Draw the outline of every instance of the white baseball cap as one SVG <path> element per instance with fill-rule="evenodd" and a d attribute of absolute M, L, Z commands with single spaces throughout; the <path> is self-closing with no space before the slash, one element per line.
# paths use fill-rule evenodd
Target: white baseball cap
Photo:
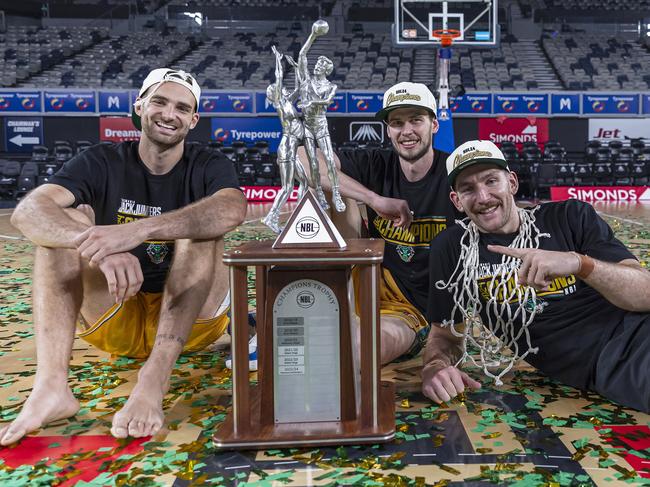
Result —
<path fill-rule="evenodd" d="M 195 99 L 196 103 L 196 110 L 198 110 L 201 93 L 201 89 L 193 76 L 185 71 L 168 68 L 158 68 L 151 71 L 144 80 L 142 86 L 139 91 L 138 98 L 139 100 L 149 88 L 156 84 L 166 82 L 172 82 L 177 83 L 187 88 L 191 92 Z M 140 117 L 136 112 L 133 108 L 131 116 L 134 126 L 141 130 L 141 122 Z M 148 96 L 153 94 L 154 90 Z"/>
<path fill-rule="evenodd" d="M 494 165 L 509 171 L 507 162 L 502 152 L 493 142 L 484 140 L 472 140 L 464 143 L 455 149 L 449 156 L 446 161 L 446 166 L 449 182 L 452 187 L 458 174 L 463 170 L 477 164 L 485 164 Z"/>
<path fill-rule="evenodd" d="M 378 119 L 385 120 L 389 112 L 397 108 L 418 107 L 425 108 L 435 117 L 437 114 L 437 105 L 434 96 L 427 86 L 421 83 L 401 82 L 391 87 L 384 93 L 383 100 L 383 108 L 374 116 Z"/>

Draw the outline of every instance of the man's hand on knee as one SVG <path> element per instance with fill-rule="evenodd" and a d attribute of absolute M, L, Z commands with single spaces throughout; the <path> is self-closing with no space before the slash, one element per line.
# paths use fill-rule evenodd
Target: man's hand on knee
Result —
<path fill-rule="evenodd" d="M 133 255 L 127 252 L 110 255 L 102 259 L 98 266 L 106 278 L 108 286 L 109 292 L 114 298 L 116 303 L 122 302 L 134 296 L 139 290 L 144 280 L 139 260 Z"/>
<path fill-rule="evenodd" d="M 135 222 L 126 224 L 112 225 L 91 226 L 77 237 L 74 242 L 81 256 L 87 259 L 92 263 L 97 265 L 108 255 L 126 252 L 136 247 L 147 239 L 144 225 L 140 225 Z"/>
<path fill-rule="evenodd" d="M 453 366 L 449 366 L 439 370 L 429 369 L 425 368 L 422 373 L 422 390 L 424 395 L 437 403 L 445 402 L 449 401 L 458 395 L 464 392 L 466 387 L 474 389 L 480 389 L 481 384 L 470 377 L 465 373 Z"/>

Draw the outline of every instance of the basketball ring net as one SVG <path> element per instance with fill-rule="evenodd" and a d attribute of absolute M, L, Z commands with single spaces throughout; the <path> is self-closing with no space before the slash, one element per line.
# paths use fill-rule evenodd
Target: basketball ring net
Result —
<path fill-rule="evenodd" d="M 454 304 L 449 320 L 443 321 L 442 326 L 449 327 L 453 335 L 463 338 L 463 354 L 455 366 L 470 360 L 474 365 L 483 369 L 485 375 L 494 379 L 496 385 L 503 385 L 501 377 L 509 371 L 517 361 L 523 359 L 530 353 L 537 353 L 538 349 L 532 347 L 528 328 L 537 313 L 542 310 L 544 303 L 538 303 L 535 288 L 518 285 L 518 272 L 522 260 L 510 256 L 502 255 L 499 267 L 488 280 L 484 294 L 487 323 L 483 322 L 480 315 L 483 307 L 480 297 L 479 282 L 481 278 L 479 264 L 479 231 L 477 226 L 467 218 L 455 222 L 466 230 L 461 239 L 461 254 L 455 269 L 447 282 L 440 280 L 435 283 L 436 289 L 447 289 L 453 294 Z M 509 248 L 539 248 L 540 237 L 549 237 L 549 233 L 541 233 L 535 224 L 535 212 L 539 207 L 529 209 L 517 208 L 520 221 L 519 232 Z M 527 346 L 526 350 L 520 350 L 518 340 L 523 337 Z M 463 319 L 458 324 L 453 320 L 458 311 Z M 468 352 L 468 343 L 478 351 L 478 355 Z"/>

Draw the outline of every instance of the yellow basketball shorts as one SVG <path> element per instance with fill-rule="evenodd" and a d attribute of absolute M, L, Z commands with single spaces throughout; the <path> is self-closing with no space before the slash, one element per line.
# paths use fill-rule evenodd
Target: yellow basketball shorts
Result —
<path fill-rule="evenodd" d="M 380 315 L 385 316 L 394 316 L 401 320 L 415 332 L 416 338 L 412 346 L 407 353 L 402 356 L 401 359 L 407 359 L 416 355 L 422 348 L 426 340 L 430 326 L 426 319 L 415 306 L 408 301 L 399 288 L 389 270 L 382 266 L 379 287 L 379 297 Z M 359 314 L 359 303 L 358 298 L 361 285 L 358 268 L 355 267 L 352 272 L 353 283 L 355 292 L 355 305 L 357 314 Z"/>
<path fill-rule="evenodd" d="M 140 292 L 124 303 L 114 305 L 90 327 L 76 335 L 102 350 L 115 355 L 137 358 L 145 358 L 149 356 L 154 345 L 157 331 L 162 298 L 162 293 L 152 293 Z M 229 321 L 229 306 L 224 312 L 211 319 L 197 319 L 193 326 L 185 346 L 182 352 L 193 352 L 201 350 L 218 339 L 226 331 Z"/>

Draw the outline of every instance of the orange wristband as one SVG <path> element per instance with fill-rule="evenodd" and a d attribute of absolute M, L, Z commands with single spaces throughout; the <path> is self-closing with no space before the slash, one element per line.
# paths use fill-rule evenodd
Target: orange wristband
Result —
<path fill-rule="evenodd" d="M 579 254 L 574 252 L 575 255 L 579 257 L 580 263 L 579 268 L 575 276 L 581 279 L 581 280 L 585 280 L 593 271 L 595 267 L 595 263 L 593 259 L 586 255 Z"/>

